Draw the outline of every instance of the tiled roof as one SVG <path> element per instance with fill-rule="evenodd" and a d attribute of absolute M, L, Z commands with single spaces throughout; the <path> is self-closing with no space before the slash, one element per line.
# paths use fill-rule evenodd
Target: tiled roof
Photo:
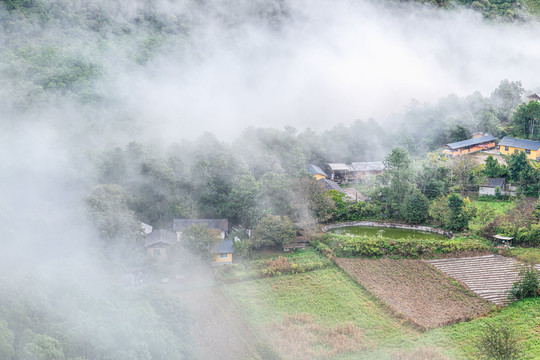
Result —
<path fill-rule="evenodd" d="M 382 171 L 384 170 L 384 166 L 383 162 L 352 162 L 350 167 L 352 171 Z"/>
<path fill-rule="evenodd" d="M 193 225 L 199 225 L 204 224 L 210 229 L 215 229 L 226 232 L 228 231 L 228 219 L 173 219 L 173 231 L 181 231 Z"/>
<path fill-rule="evenodd" d="M 333 171 L 349 171 L 350 169 L 348 165 L 344 163 L 327 163 L 328 168 Z"/>
<path fill-rule="evenodd" d="M 215 245 L 212 250 L 213 253 L 234 253 L 233 241 L 231 240 L 224 240 L 220 243 Z"/>
<path fill-rule="evenodd" d="M 448 144 L 447 145 L 448 147 L 452 149 L 456 149 L 480 144 L 487 142 L 495 141 L 497 139 L 493 136 L 488 134 L 484 136 L 461 141 Z"/>
<path fill-rule="evenodd" d="M 163 243 L 169 245 L 170 245 L 176 241 L 177 237 L 175 233 L 162 229 L 157 229 L 146 235 L 145 243 L 144 245 L 146 248 L 159 243 Z"/>
<path fill-rule="evenodd" d="M 520 149 L 531 150 L 537 151 L 536 150 L 540 149 L 540 141 L 527 140 L 508 137 L 504 137 L 499 143 L 498 145 L 501 146 L 507 146 L 516 148 Z"/>
<path fill-rule="evenodd" d="M 313 175 L 323 175 L 326 177 L 327 175 L 321 168 L 315 165 L 311 164 L 310 163 L 307 167 L 307 171 Z"/>

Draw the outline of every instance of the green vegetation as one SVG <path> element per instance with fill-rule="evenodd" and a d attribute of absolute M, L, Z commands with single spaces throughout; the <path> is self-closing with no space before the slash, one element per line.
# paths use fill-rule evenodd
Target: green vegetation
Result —
<path fill-rule="evenodd" d="M 519 274 L 520 278 L 519 280 L 515 282 L 509 292 L 509 298 L 512 300 L 521 300 L 526 298 L 535 297 L 539 296 L 540 287 L 539 274 L 537 270 L 532 267 L 528 267 L 521 270 Z"/>
<path fill-rule="evenodd" d="M 410 257 L 414 258 L 435 256 L 439 254 L 468 251 L 472 252 L 479 251 L 490 251 L 492 247 L 482 240 L 466 238 L 459 238 L 439 240 L 431 239 L 390 239 L 381 237 L 332 235 L 328 235 L 324 241 L 334 253 L 337 257 L 376 257 L 387 256 Z"/>
<path fill-rule="evenodd" d="M 504 254 L 508 256 L 514 257 L 518 260 L 528 264 L 540 264 L 540 248 L 536 247 L 528 248 L 519 247 L 515 247 L 510 249 L 506 249 Z"/>
<path fill-rule="evenodd" d="M 404 333 L 415 333 L 401 325 L 389 315 L 364 291 L 353 281 L 336 268 L 332 267 L 307 273 L 262 279 L 228 285 L 224 289 L 244 312 L 251 323 L 260 328 L 283 320 L 283 314 L 293 315 L 308 314 L 321 326 L 334 326 L 344 323 L 351 322 L 365 331 L 366 340 L 372 340 L 379 344 L 397 344 Z"/>
<path fill-rule="evenodd" d="M 242 261 L 236 261 L 232 265 L 224 267 L 216 267 L 214 270 L 219 280 L 226 283 L 264 277 L 278 276 L 284 274 L 297 274 L 320 269 L 332 266 L 332 262 L 327 258 L 323 256 L 313 249 L 297 250 L 296 252 L 265 256 L 264 258 L 250 261 L 246 260 Z"/>

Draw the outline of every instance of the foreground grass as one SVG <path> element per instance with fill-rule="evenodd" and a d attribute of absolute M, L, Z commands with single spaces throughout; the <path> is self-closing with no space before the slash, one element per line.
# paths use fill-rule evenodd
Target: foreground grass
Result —
<path fill-rule="evenodd" d="M 521 339 L 525 355 L 529 358 L 540 358 L 540 299 L 526 300 L 495 311 L 485 317 L 421 333 L 411 327 L 406 323 L 388 313 L 381 304 L 336 267 L 331 267 L 306 273 L 253 280 L 224 286 L 224 290 L 237 306 L 254 329 L 269 338 L 274 347 L 282 352 L 297 350 L 286 348 L 298 343 L 309 350 L 309 358 L 365 359 L 376 360 L 402 359 L 443 360 L 470 360 L 479 358 L 475 345 L 476 340 L 482 333 L 486 322 L 507 323 L 514 329 Z M 328 348 L 329 344 L 320 339 L 315 342 L 303 342 L 302 337 L 316 337 L 313 329 L 327 338 L 329 333 L 334 335 L 339 326 L 352 326 L 352 335 L 359 333 L 362 345 L 351 350 L 329 356 Z M 291 337 L 290 342 L 276 342 L 275 337 Z M 304 359 L 300 357 L 282 355 L 284 359 Z"/>
<path fill-rule="evenodd" d="M 528 264 L 540 264 L 540 248 L 524 248 L 518 247 L 520 248 L 515 248 L 507 249 L 503 255 L 508 256 L 514 257 L 518 260 Z"/>
<path fill-rule="evenodd" d="M 428 332 L 422 338 L 423 344 L 435 344 L 445 347 L 454 347 L 459 349 L 459 358 L 468 359 L 475 359 L 479 358 L 475 344 L 475 340 L 481 336 L 486 323 L 497 324 L 507 324 L 517 335 L 520 338 L 525 358 L 532 359 L 540 359 L 540 298 L 533 298 L 520 301 L 512 304 L 505 308 L 492 312 L 489 316 L 481 318 L 468 322 L 456 324 Z"/>
<path fill-rule="evenodd" d="M 226 286 L 225 290 L 232 299 L 242 308 L 250 322 L 256 326 L 262 326 L 275 322 L 279 322 L 283 319 L 283 315 L 308 314 L 319 324 L 323 326 L 332 326 L 349 322 L 363 329 L 368 340 L 378 343 L 399 343 L 402 339 L 404 334 L 418 334 L 415 330 L 409 329 L 387 313 L 371 296 L 337 268 L 334 267 L 307 273 L 255 280 Z"/>
<path fill-rule="evenodd" d="M 506 201 L 499 201 L 495 200 L 491 201 L 482 201 L 476 200 L 471 202 L 476 206 L 478 210 L 477 215 L 469 224 L 470 230 L 474 232 L 493 220 L 502 215 L 515 208 L 516 203 L 510 200 Z"/>

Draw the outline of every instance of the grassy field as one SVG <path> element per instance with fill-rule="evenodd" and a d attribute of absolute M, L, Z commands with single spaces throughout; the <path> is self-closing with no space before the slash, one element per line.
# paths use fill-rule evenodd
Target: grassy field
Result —
<path fill-rule="evenodd" d="M 391 315 L 381 303 L 370 295 L 335 266 L 306 273 L 252 280 L 223 286 L 224 291 L 246 318 L 254 330 L 266 339 L 273 346 L 283 359 L 320 359 L 325 358 L 387 360 L 393 359 L 410 360 L 458 360 L 479 358 L 474 343 L 481 333 L 486 322 L 508 322 L 520 335 L 525 353 L 531 358 L 540 358 L 540 299 L 527 300 L 493 312 L 485 317 L 421 333 L 402 320 Z"/>
<path fill-rule="evenodd" d="M 477 200 L 472 202 L 478 209 L 477 215 L 469 224 L 470 230 L 475 231 L 479 229 L 482 226 L 490 222 L 496 218 L 502 215 L 515 208 L 516 204 L 512 201 L 479 201 Z"/>
<path fill-rule="evenodd" d="M 513 257 L 522 262 L 530 264 L 540 264 L 540 248 L 513 248 L 505 251 L 504 255 Z"/>

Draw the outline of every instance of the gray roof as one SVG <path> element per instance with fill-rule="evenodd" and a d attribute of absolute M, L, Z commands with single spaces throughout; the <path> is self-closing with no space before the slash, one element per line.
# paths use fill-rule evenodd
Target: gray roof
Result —
<path fill-rule="evenodd" d="M 378 161 L 380 162 L 352 162 L 350 168 L 354 171 L 382 171 L 384 170 L 384 166 L 383 162 Z"/>
<path fill-rule="evenodd" d="M 328 179 L 323 179 L 319 181 L 322 183 L 326 190 L 330 191 L 331 190 L 335 190 L 341 193 L 345 194 L 345 193 L 341 187 L 335 182 Z"/>
<path fill-rule="evenodd" d="M 486 187 L 494 188 L 499 187 L 499 188 L 503 188 L 505 181 L 505 179 L 503 178 L 490 178 L 486 179 L 488 180 Z"/>
<path fill-rule="evenodd" d="M 487 135 L 480 137 L 470 139 L 452 143 L 448 144 L 446 145 L 453 150 L 454 149 L 481 144 L 487 142 L 495 141 L 497 139 L 493 136 L 488 134 Z"/>
<path fill-rule="evenodd" d="M 215 245 L 212 250 L 213 253 L 234 253 L 233 241 L 231 240 L 224 240 L 220 243 Z"/>
<path fill-rule="evenodd" d="M 157 229 L 146 235 L 144 247 L 149 247 L 157 244 L 162 243 L 168 246 L 175 242 L 178 239 L 175 233 L 162 229 Z"/>
<path fill-rule="evenodd" d="M 507 146 L 521 149 L 532 150 L 537 151 L 540 147 L 540 141 L 527 140 L 508 137 L 504 137 L 499 143 L 498 145 L 501 146 Z"/>
<path fill-rule="evenodd" d="M 200 225 L 204 224 L 210 229 L 216 229 L 224 232 L 228 232 L 228 219 L 173 219 L 173 231 L 182 231 L 188 228 L 193 225 Z"/>
<path fill-rule="evenodd" d="M 313 175 L 317 175 L 318 174 L 323 175 L 326 177 L 327 175 L 321 168 L 317 166 L 312 164 L 308 164 L 307 167 L 307 171 Z"/>
<path fill-rule="evenodd" d="M 331 171 L 349 171 L 350 169 L 348 165 L 344 163 L 328 163 L 326 164 Z"/>

